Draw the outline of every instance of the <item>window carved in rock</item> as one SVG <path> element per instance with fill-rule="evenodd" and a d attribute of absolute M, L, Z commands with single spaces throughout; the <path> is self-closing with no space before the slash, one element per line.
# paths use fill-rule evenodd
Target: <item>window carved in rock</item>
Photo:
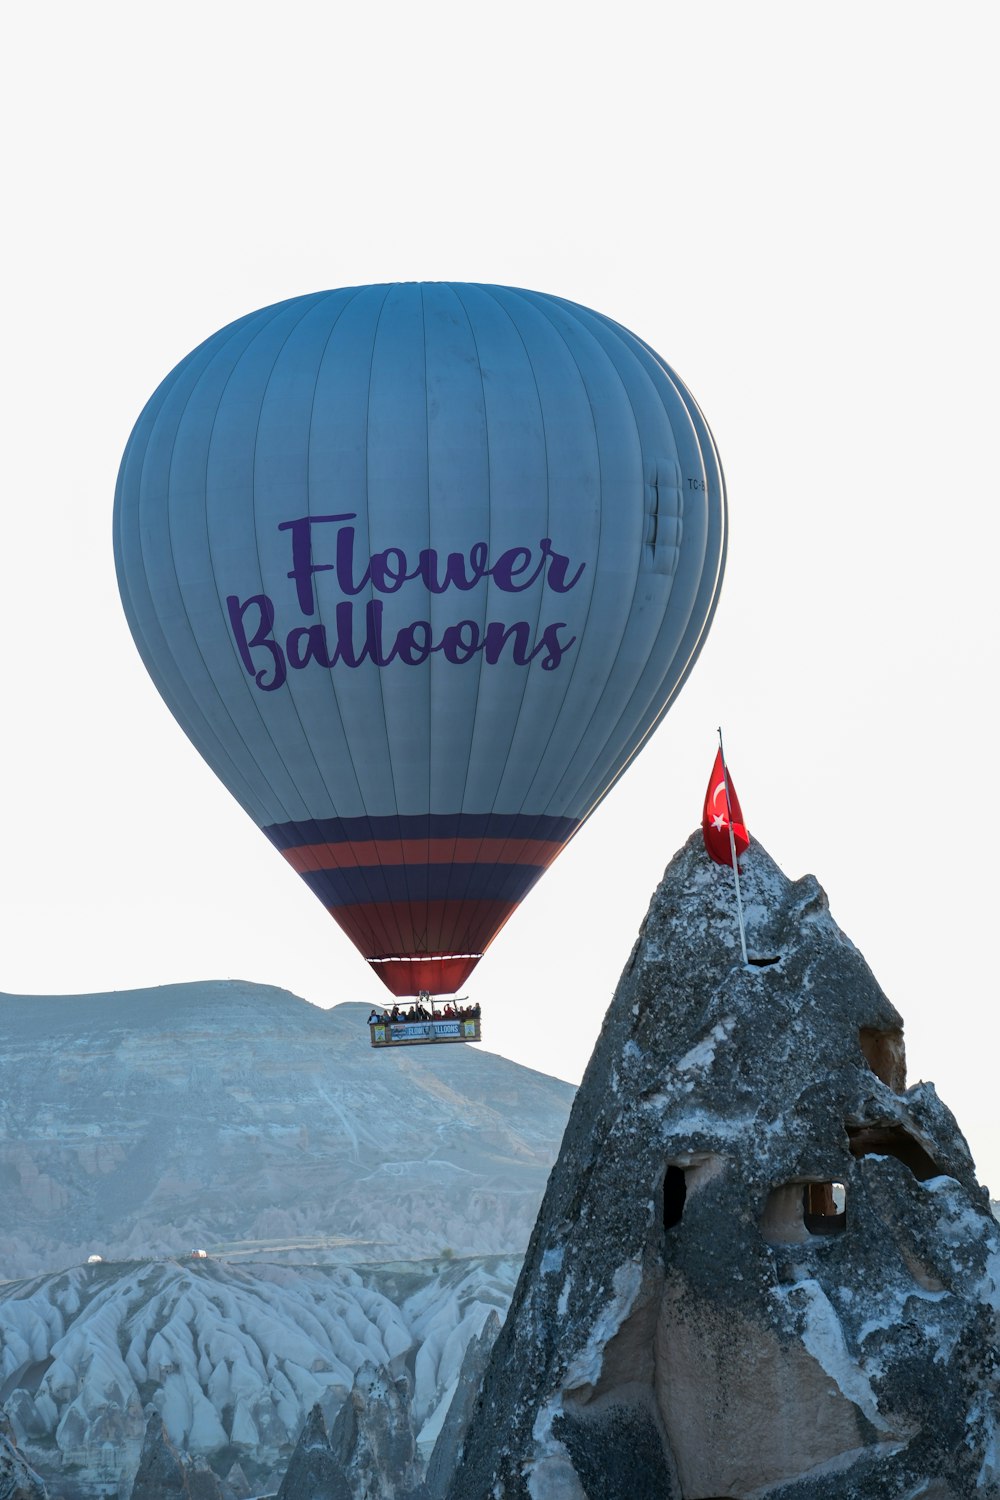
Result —
<path fill-rule="evenodd" d="M 683 1169 L 673 1164 L 669 1164 L 666 1169 L 663 1187 L 663 1224 L 665 1230 L 671 1230 L 681 1223 L 686 1197 L 686 1176 Z"/>
<path fill-rule="evenodd" d="M 803 1188 L 803 1224 L 810 1235 L 833 1235 L 843 1232 L 846 1227 L 846 1186 L 839 1181 L 806 1182 Z"/>
<path fill-rule="evenodd" d="M 845 1231 L 847 1223 L 847 1192 L 845 1183 L 836 1181 L 799 1179 L 780 1185 L 769 1193 L 760 1222 L 761 1235 L 770 1244 L 805 1244 L 818 1237 L 834 1236 Z"/>

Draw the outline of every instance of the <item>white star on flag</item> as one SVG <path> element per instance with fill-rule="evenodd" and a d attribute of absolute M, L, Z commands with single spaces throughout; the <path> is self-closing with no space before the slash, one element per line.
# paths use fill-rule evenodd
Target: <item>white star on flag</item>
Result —
<path fill-rule="evenodd" d="M 720 831 L 726 826 L 726 820 L 724 816 L 719 813 L 712 821 L 712 826 L 715 830 Z"/>

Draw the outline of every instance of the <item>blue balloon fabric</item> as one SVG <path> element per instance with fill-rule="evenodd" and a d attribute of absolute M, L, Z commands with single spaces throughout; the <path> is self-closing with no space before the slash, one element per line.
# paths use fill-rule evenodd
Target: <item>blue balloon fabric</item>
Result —
<path fill-rule="evenodd" d="M 116 564 L 125 612 L 147 669 L 181 726 L 238 801 L 327 907 L 394 994 L 454 992 L 531 886 L 599 803 L 666 712 L 694 664 L 716 607 L 726 553 L 724 476 L 709 429 L 687 388 L 651 348 L 608 317 L 554 296 L 486 284 L 404 283 L 334 290 L 295 298 L 247 315 L 206 340 L 166 377 L 138 419 L 121 463 L 114 518 Z"/>

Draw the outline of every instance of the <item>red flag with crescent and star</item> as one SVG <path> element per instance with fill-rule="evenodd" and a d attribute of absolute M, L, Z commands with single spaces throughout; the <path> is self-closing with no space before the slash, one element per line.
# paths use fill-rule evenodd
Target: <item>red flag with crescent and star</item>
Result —
<path fill-rule="evenodd" d="M 715 863 L 732 867 L 733 862 L 730 835 L 730 816 L 737 859 L 749 848 L 750 838 L 743 821 L 743 816 L 730 775 L 728 779 L 728 799 L 726 786 L 727 774 L 720 749 L 717 753 L 704 804 L 702 828 L 706 851 Z"/>

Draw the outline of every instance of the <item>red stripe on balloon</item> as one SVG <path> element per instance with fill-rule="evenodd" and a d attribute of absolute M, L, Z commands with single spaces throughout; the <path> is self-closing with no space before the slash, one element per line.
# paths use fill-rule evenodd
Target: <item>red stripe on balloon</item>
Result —
<path fill-rule="evenodd" d="M 546 869 L 565 845 L 561 842 L 538 840 L 464 837 L 454 838 L 395 840 L 389 839 L 344 843 L 323 843 L 304 845 L 282 851 L 284 858 L 299 874 L 319 872 L 323 870 L 425 864 L 477 863 L 526 865 Z"/>
<path fill-rule="evenodd" d="M 399 998 L 426 993 L 433 995 L 453 994 L 463 985 L 478 961 L 478 955 L 445 955 L 410 959 L 369 960 L 372 969 L 395 997 Z"/>
<path fill-rule="evenodd" d="M 396 902 L 362 903 L 327 908 L 330 914 L 367 959 L 419 959 L 449 955 L 465 955 L 469 957 L 468 973 L 516 908 L 517 902 L 484 899 L 456 900 L 443 899 L 416 903 Z M 374 971 L 379 972 L 386 965 L 377 963 Z"/>

